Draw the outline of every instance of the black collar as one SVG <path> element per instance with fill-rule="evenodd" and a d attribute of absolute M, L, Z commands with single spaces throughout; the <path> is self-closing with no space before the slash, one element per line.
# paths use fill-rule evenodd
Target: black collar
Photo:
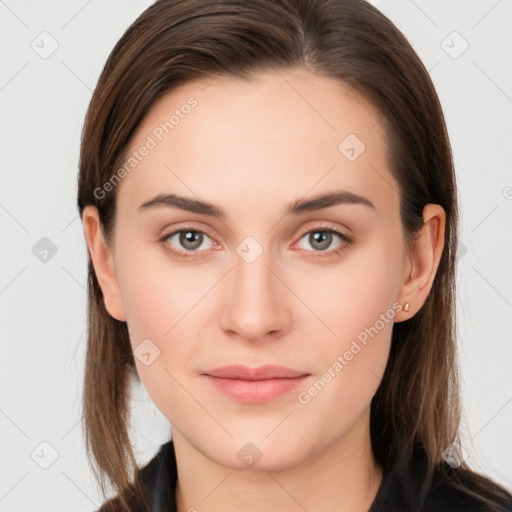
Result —
<path fill-rule="evenodd" d="M 383 478 L 377 494 L 369 512 L 481 512 L 485 510 L 481 503 L 462 491 L 458 490 L 450 484 L 448 479 L 441 477 L 440 473 L 436 474 L 429 485 L 425 485 L 425 458 L 418 454 L 413 457 L 411 465 L 401 464 L 398 457 L 393 457 L 387 467 L 383 471 Z M 161 446 L 156 455 L 140 470 L 143 484 L 147 490 L 152 512 L 176 512 L 175 493 L 177 478 L 177 466 L 173 441 L 171 440 Z M 510 508 L 504 511 L 512 512 L 512 501 Z M 444 469 L 450 471 L 449 466 Z"/>

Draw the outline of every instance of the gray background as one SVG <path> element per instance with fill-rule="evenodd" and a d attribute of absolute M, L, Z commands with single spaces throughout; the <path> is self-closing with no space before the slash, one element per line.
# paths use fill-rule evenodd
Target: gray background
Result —
<path fill-rule="evenodd" d="M 1 344 L 0 379 L 0 511 L 93 511 L 100 503 L 99 494 L 84 453 L 80 409 L 85 343 L 86 293 L 86 249 L 82 226 L 75 204 L 79 138 L 88 101 L 107 56 L 126 28 L 151 2 L 134 0 L 18 2 L 0 0 L 0 35 L 2 50 L 0 73 L 0 153 L 1 157 L 0 218 L 1 233 L 0 298 Z M 441 99 L 453 146 L 461 204 L 461 251 L 458 280 L 458 313 L 464 413 L 463 434 L 467 458 L 472 465 L 512 489 L 512 379 L 510 369 L 512 358 L 512 180 L 510 147 L 512 138 L 512 0 L 414 0 L 376 0 L 372 1 L 405 33 L 429 70 Z M 150 458 L 169 435 L 167 421 L 150 401 L 144 389 L 135 389 L 133 441 L 141 464 Z"/>

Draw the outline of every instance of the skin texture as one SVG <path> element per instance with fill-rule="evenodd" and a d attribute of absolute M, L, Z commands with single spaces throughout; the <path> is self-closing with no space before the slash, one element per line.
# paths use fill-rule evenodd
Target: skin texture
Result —
<path fill-rule="evenodd" d="M 294 69 L 261 73 L 251 81 L 223 78 L 184 84 L 156 102 L 130 142 L 130 150 L 139 148 L 154 129 L 192 96 L 199 102 L 117 186 L 117 217 L 113 246 L 105 245 L 95 207 L 87 206 L 82 214 L 86 239 L 110 316 L 127 323 L 133 349 L 148 337 L 161 353 L 148 367 L 136 358 L 138 375 L 152 400 L 171 423 L 177 458 L 179 483 L 176 494 L 179 510 L 300 511 L 367 511 L 383 478 L 372 457 L 369 427 L 370 402 L 379 385 L 388 358 L 393 324 L 410 318 L 420 309 L 429 294 L 443 248 L 445 215 L 440 205 L 426 205 L 420 238 L 409 248 L 405 245 L 399 213 L 399 187 L 387 167 L 385 140 L 379 113 L 362 98 L 336 80 Z M 279 364 L 311 374 L 302 387 L 266 403 L 243 403 L 218 392 L 201 374 L 207 370 L 228 364 Z M 369 198 L 376 209 L 359 204 L 342 204 L 298 216 L 284 215 L 289 202 L 340 188 Z M 165 207 L 139 212 L 138 206 L 159 193 L 172 193 L 209 202 L 225 210 L 225 219 Z M 296 397 L 324 375 L 366 327 L 381 326 L 355 356 L 305 405 Z M 206 234 L 194 260 L 165 252 L 164 245 L 186 252 L 177 235 L 161 243 L 157 239 L 179 229 L 193 229 Z M 365 150 L 352 162 L 337 148 L 350 133 L 365 143 Z M 236 250 L 248 235 L 257 241 L 263 252 L 250 264 Z M 351 245 L 334 235 L 324 251 L 312 236 L 329 227 L 354 238 Z M 250 441 L 262 456 L 250 469 L 236 455 Z M 381 314 L 409 301 L 410 311 L 398 310 L 392 321 L 377 323 Z"/>

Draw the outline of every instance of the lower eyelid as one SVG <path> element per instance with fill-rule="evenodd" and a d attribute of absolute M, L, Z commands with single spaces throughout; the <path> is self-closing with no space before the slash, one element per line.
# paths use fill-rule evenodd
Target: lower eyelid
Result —
<path fill-rule="evenodd" d="M 164 236 L 159 240 L 163 242 L 167 242 L 175 236 L 185 232 L 193 232 L 198 233 L 211 240 L 214 245 L 218 243 L 214 239 L 205 232 L 197 229 L 185 228 L 176 230 Z M 200 250 L 188 250 L 181 248 L 176 250 L 188 253 L 197 253 L 202 252 L 206 249 Z"/>
<path fill-rule="evenodd" d="M 176 249 L 168 243 L 169 239 L 183 232 L 192 231 L 203 235 L 211 240 L 214 246 L 221 246 L 209 234 L 202 230 L 189 227 L 183 227 L 183 228 L 175 230 L 161 237 L 159 241 L 166 245 L 166 249 L 170 252 L 177 254 L 181 253 L 184 258 L 191 257 L 202 252 L 206 252 L 208 249 L 196 250 Z M 327 255 L 343 250 L 344 246 L 350 245 L 354 242 L 352 238 L 337 230 L 331 228 L 321 227 L 310 229 L 302 233 L 294 244 L 295 245 L 307 235 L 316 232 L 327 232 L 332 234 L 340 240 L 341 244 L 337 247 L 323 251 L 316 251 L 307 249 L 303 249 L 307 252 L 314 253 L 320 256 Z"/>
<path fill-rule="evenodd" d="M 313 252 L 319 254 L 329 254 L 335 251 L 341 250 L 345 246 L 350 245 L 354 241 L 348 236 L 343 233 L 333 229 L 325 228 L 314 228 L 316 229 L 311 229 L 305 232 L 298 238 L 298 242 L 296 244 L 306 236 L 312 233 L 319 232 L 325 232 L 330 233 L 336 237 L 337 237 L 341 244 L 333 249 L 329 249 L 324 251 L 320 251 L 306 250 L 309 252 Z"/>

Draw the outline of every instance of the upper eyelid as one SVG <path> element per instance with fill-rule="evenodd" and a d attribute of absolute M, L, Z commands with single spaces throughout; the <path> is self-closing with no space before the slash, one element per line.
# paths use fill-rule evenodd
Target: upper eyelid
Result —
<path fill-rule="evenodd" d="M 317 221 L 319 224 L 308 226 L 298 231 L 298 235 L 295 235 L 296 240 L 294 244 L 304 237 L 304 235 L 316 230 L 321 231 L 337 232 L 342 241 L 346 243 L 345 237 L 355 242 L 355 238 L 350 231 L 348 234 L 344 232 L 346 230 L 351 231 L 346 228 L 345 229 L 339 228 L 329 221 Z M 162 235 L 161 239 L 167 240 L 169 238 L 181 232 L 189 230 L 199 232 L 207 235 L 214 243 L 219 244 L 216 238 L 210 234 L 208 229 L 196 226 L 191 223 L 172 229 L 168 234 Z M 194 251 L 198 253 L 202 251 Z"/>
<path fill-rule="evenodd" d="M 343 230 L 336 227 L 319 226 L 306 229 L 300 232 L 296 242 L 294 242 L 294 246 L 306 235 L 312 232 L 319 231 L 323 231 L 332 233 L 336 237 L 340 240 L 342 244 L 347 245 L 351 245 L 356 242 L 355 237 L 351 234 L 347 234 Z M 330 252 L 329 250 L 325 252 Z"/>
<path fill-rule="evenodd" d="M 174 228 L 168 232 L 164 229 L 164 234 L 162 234 L 161 238 L 167 239 L 181 232 L 186 231 L 193 231 L 202 233 L 207 235 L 211 239 L 217 243 L 218 243 L 214 237 L 209 234 L 208 229 L 200 228 L 202 227 L 197 227 L 191 224 L 192 225 L 186 225 Z"/>

